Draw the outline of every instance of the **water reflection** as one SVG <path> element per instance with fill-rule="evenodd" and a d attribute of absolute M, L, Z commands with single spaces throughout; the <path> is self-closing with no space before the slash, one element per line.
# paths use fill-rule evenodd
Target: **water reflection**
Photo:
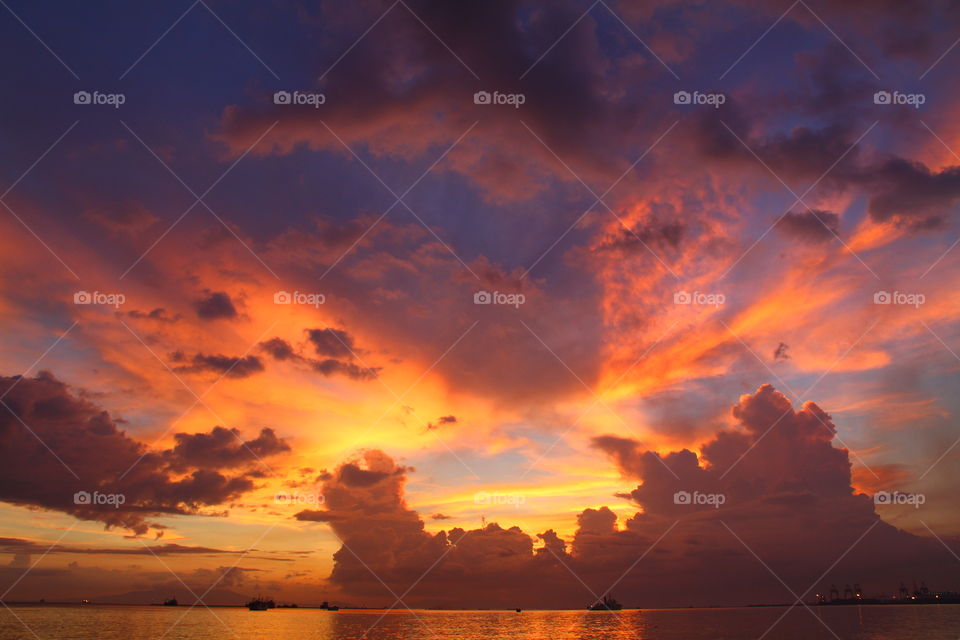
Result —
<path fill-rule="evenodd" d="M 310 609 L 277 609 L 256 613 L 237 608 L 136 607 L 124 606 L 46 606 L 15 606 L 0 610 L 0 640 L 71 638 L 75 640 L 215 640 L 234 638 L 238 640 L 333 640 L 365 638 L 372 640 L 715 640 L 754 640 L 762 636 L 779 640 L 923 640 L 955 638 L 960 625 L 960 605 L 831 607 L 792 610 L 777 623 L 785 609 L 778 607 L 727 609 L 658 610 L 607 612 L 565 611 L 414 611 L 344 610 L 333 612 Z"/>

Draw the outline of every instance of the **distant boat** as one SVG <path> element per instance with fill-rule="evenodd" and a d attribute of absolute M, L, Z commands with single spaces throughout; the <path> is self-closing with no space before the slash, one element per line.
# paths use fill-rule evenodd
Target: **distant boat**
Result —
<path fill-rule="evenodd" d="M 178 606 L 178 602 L 176 598 L 173 598 L 166 600 L 162 603 L 164 607 L 165 606 Z"/>
<path fill-rule="evenodd" d="M 613 611 L 620 610 L 624 607 L 611 596 L 607 595 L 602 600 L 595 603 L 588 608 L 589 611 Z"/>
<path fill-rule="evenodd" d="M 521 607 L 520 609 L 519 607 L 514 610 L 518 613 L 522 612 L 521 611 Z"/>
<path fill-rule="evenodd" d="M 272 599 L 268 600 L 258 596 L 258 597 L 250 601 L 246 605 L 250 611 L 264 611 L 275 607 L 275 603 Z"/>
<path fill-rule="evenodd" d="M 338 611 L 340 606 L 330 604 L 326 601 L 323 601 L 319 607 L 321 610 Z"/>

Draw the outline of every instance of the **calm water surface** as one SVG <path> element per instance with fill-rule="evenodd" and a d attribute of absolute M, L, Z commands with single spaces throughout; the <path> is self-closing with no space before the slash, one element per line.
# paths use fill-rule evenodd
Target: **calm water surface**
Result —
<path fill-rule="evenodd" d="M 924 606 L 882 606 L 814 608 L 816 617 L 804 609 L 762 608 L 655 610 L 611 612 L 549 611 L 500 612 L 444 611 L 383 612 L 374 610 L 329 612 L 320 610 L 292 609 L 251 612 L 244 609 L 218 608 L 99 606 L 14 606 L 0 610 L 0 640 L 28 639 L 119 640 L 194 640 L 233 639 L 240 640 L 290 639 L 329 640 L 368 638 L 372 640 L 427 640 L 433 638 L 461 640 L 578 640 L 582 639 L 643 640 L 757 640 L 783 615 L 783 619 L 764 637 L 773 640 L 808 640 L 840 638 L 844 640 L 957 640 L 960 636 L 960 605 Z"/>

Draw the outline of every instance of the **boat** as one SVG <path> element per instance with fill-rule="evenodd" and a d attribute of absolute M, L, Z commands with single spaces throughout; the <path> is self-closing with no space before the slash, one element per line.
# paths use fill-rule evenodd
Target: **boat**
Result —
<path fill-rule="evenodd" d="M 264 599 L 260 596 L 246 603 L 247 608 L 252 611 L 263 611 L 274 608 L 275 604 L 273 600 Z"/>
<path fill-rule="evenodd" d="M 605 595 L 601 600 L 588 607 L 587 611 L 615 611 L 620 610 L 624 607 L 611 596 Z"/>
<path fill-rule="evenodd" d="M 521 607 L 520 609 L 519 607 L 514 610 L 518 613 L 522 612 L 521 611 Z"/>
<path fill-rule="evenodd" d="M 321 610 L 338 611 L 340 606 L 330 604 L 326 601 L 323 601 L 319 607 Z"/>
<path fill-rule="evenodd" d="M 178 606 L 178 602 L 176 598 L 173 598 L 166 600 L 162 603 L 164 607 L 165 606 Z"/>

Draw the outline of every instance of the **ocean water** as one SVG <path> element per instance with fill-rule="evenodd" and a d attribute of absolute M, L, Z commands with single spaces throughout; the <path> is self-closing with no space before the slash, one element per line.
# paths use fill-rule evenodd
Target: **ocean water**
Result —
<path fill-rule="evenodd" d="M 0 609 L 0 640 L 38 639 L 103 640 L 208 640 L 218 639 L 255 640 L 330 640 L 368 638 L 372 640 L 541 640 L 756 640 L 762 637 L 777 640 L 841 639 L 846 640 L 955 640 L 960 638 L 960 605 L 832 607 L 813 608 L 815 615 L 802 607 L 788 611 L 782 607 L 711 609 L 638 610 L 616 612 L 556 611 L 386 611 L 374 610 L 332 612 L 307 609 L 289 609 L 254 612 L 239 608 L 213 608 L 114 606 L 11 606 Z"/>

